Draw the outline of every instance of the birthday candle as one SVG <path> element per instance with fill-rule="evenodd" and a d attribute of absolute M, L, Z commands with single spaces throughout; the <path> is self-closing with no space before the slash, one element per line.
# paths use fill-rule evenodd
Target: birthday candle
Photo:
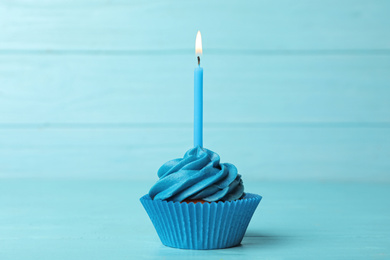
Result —
<path fill-rule="evenodd" d="M 198 31 L 196 38 L 195 51 L 198 61 L 198 65 L 194 71 L 194 147 L 198 146 L 203 147 L 203 69 L 200 65 L 200 55 L 202 55 L 202 43 L 200 31 Z"/>

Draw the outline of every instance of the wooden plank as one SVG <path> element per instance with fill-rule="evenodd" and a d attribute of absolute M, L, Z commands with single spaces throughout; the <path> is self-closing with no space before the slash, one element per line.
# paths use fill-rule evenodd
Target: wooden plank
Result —
<path fill-rule="evenodd" d="M 236 165 L 243 177 L 245 183 L 255 180 L 327 180 L 347 181 L 390 181 L 389 171 L 390 167 L 390 127 L 301 127 L 297 126 L 273 127 L 233 127 L 228 125 L 212 126 L 205 124 L 204 146 L 220 154 L 222 162 L 230 162 Z M 183 156 L 187 149 L 192 148 L 192 127 L 168 126 L 164 127 L 150 126 L 149 127 L 97 128 L 78 128 L 4 129 L 0 129 L 0 177 L 27 178 L 68 178 L 85 179 L 89 178 L 142 180 L 157 181 L 157 169 L 166 161 Z"/>
<path fill-rule="evenodd" d="M 0 121 L 1 125 L 30 124 L 123 124 L 158 123 L 165 124 L 178 123 L 191 124 L 193 119 L 193 71 L 195 60 L 193 55 L 129 55 L 125 56 L 97 55 L 2 55 L 0 61 Z M 390 103 L 388 99 L 390 92 L 390 56 L 320 55 L 300 56 L 207 55 L 202 62 L 204 69 L 204 119 L 206 123 L 327 123 L 390 123 Z"/>
<path fill-rule="evenodd" d="M 302 0 L 292 2 L 287 0 L 267 1 L 252 1 L 244 3 L 230 0 L 222 3 L 207 1 L 183 1 L 179 3 L 172 1 L 124 1 L 120 0 L 108 1 L 78 1 L 70 0 L 52 1 L 40 0 L 33 3 L 22 1 L 1 1 L 0 6 L 0 49 L 5 50 L 157 50 L 185 50 L 192 54 L 196 30 L 202 30 L 205 52 L 216 50 L 246 50 L 250 49 L 261 50 L 344 50 L 389 49 L 390 35 L 388 31 L 390 20 L 388 13 L 390 3 L 385 0 L 368 1 L 362 0 L 353 0 L 343 1 L 329 0 L 317 2 Z"/>
<path fill-rule="evenodd" d="M 253 182 L 247 186 L 249 191 L 263 195 L 263 199 L 253 217 L 241 246 L 223 250 L 181 250 L 169 248 L 162 245 L 147 215 L 138 199 L 148 191 L 153 182 L 77 180 L 79 181 L 59 180 L 2 180 L 0 183 L 1 197 L 0 225 L 1 255 L 2 260 L 21 259 L 89 259 L 102 258 L 115 260 L 131 258 L 138 259 L 234 259 L 275 259 L 386 259 L 390 254 L 390 210 L 388 200 L 390 193 L 389 184 L 326 183 L 310 182 Z"/>

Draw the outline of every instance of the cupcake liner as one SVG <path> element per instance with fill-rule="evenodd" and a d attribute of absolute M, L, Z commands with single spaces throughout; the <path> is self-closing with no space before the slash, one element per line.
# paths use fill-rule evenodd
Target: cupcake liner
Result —
<path fill-rule="evenodd" d="M 240 244 L 251 219 L 258 205 L 262 198 L 260 195 L 246 193 L 242 199 L 233 201 L 205 203 L 193 203 L 152 200 L 149 195 L 143 196 L 140 200 L 148 214 L 155 228 L 162 243 L 166 246 L 185 249 L 218 249 L 236 246 Z"/>

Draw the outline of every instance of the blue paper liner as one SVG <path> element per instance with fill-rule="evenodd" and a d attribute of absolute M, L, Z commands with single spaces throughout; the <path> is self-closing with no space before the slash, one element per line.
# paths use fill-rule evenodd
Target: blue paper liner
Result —
<path fill-rule="evenodd" d="M 218 249 L 231 247 L 239 245 L 243 238 L 250 221 L 258 205 L 262 198 L 260 195 L 246 193 L 242 199 L 229 202 L 193 203 L 152 200 L 149 195 L 143 196 L 140 200 L 148 214 L 155 228 L 162 243 L 166 246 L 185 249 Z"/>

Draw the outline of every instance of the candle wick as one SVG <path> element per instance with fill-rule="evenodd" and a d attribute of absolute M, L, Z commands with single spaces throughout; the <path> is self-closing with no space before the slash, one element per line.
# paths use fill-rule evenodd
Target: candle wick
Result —
<path fill-rule="evenodd" d="M 197 55 L 198 65 L 200 65 L 200 57 L 198 56 Z"/>

